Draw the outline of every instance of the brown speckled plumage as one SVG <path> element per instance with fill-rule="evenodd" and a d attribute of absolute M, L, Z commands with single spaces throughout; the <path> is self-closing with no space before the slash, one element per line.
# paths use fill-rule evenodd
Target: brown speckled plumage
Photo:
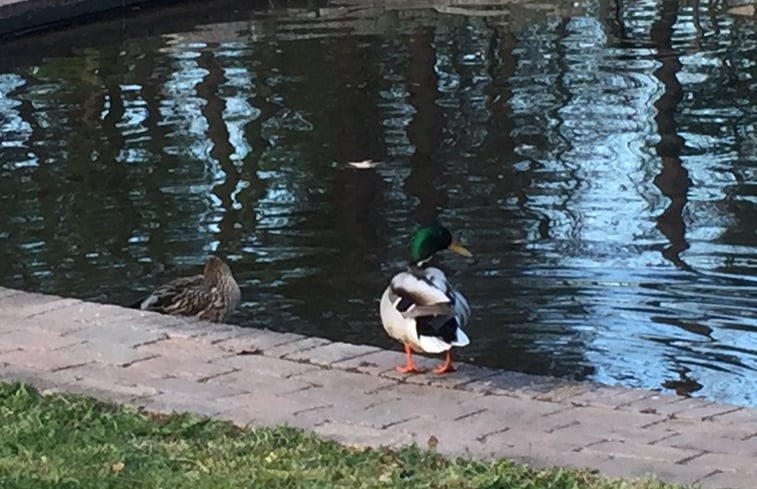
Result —
<path fill-rule="evenodd" d="M 142 301 L 139 307 L 143 310 L 147 310 L 176 315 L 193 316 L 203 319 L 216 322 L 222 322 L 227 320 L 238 306 L 241 300 L 240 290 L 227 264 L 218 257 L 210 256 L 206 262 L 202 275 L 178 278 L 158 288 L 148 297 Z"/>

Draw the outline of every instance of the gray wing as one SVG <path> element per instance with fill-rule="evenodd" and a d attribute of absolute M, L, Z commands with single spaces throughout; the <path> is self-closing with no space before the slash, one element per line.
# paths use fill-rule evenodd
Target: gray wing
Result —
<path fill-rule="evenodd" d="M 423 278 L 444 294 L 448 300 L 448 306 L 453 309 L 455 317 L 458 322 L 460 327 L 464 327 L 468 322 L 471 312 L 467 301 L 461 292 L 450 284 L 445 275 L 440 269 L 433 267 L 429 267 L 421 271 Z"/>

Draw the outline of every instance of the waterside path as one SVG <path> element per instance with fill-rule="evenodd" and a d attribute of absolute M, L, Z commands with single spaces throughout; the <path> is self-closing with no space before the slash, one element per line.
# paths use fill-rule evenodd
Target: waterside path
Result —
<path fill-rule="evenodd" d="M 230 419 L 241 424 L 263 425 L 286 424 L 314 431 L 323 436 L 352 444 L 395 446 L 415 442 L 424 447 L 432 435 L 438 440 L 437 450 L 445 454 L 481 458 L 504 457 L 542 467 L 556 465 L 592 467 L 605 475 L 631 477 L 653 474 L 660 479 L 712 488 L 754 489 L 757 485 L 757 410 L 645 390 L 579 383 L 461 364 L 457 372 L 444 376 L 429 374 L 402 376 L 392 369 L 403 360 L 402 353 L 369 346 L 333 342 L 319 338 L 182 319 L 108 305 L 0 288 L 0 379 L 25 381 L 38 388 L 89 394 L 103 400 L 133 404 L 152 411 L 188 411 Z M 438 359 L 420 359 L 420 366 L 434 365 Z"/>

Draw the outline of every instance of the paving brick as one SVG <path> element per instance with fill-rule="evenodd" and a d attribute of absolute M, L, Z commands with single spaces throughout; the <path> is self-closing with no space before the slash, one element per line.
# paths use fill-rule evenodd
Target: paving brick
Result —
<path fill-rule="evenodd" d="M 488 394 L 475 397 L 468 395 L 467 398 L 473 400 L 478 404 L 491 410 L 506 412 L 518 417 L 531 415 L 538 416 L 549 415 L 565 411 L 577 409 L 571 405 L 527 398 L 522 398 L 492 394 Z"/>
<path fill-rule="evenodd" d="M 676 448 L 659 445 L 652 445 L 632 440 L 614 440 L 598 443 L 582 449 L 583 452 L 610 456 L 614 458 L 624 458 L 640 460 L 665 461 L 675 465 L 681 462 L 701 454 L 702 450 Z"/>
<path fill-rule="evenodd" d="M 757 475 L 750 473 L 738 473 L 726 471 L 720 471 L 697 481 L 697 485 L 703 488 L 714 489 L 722 489 L 726 488 L 733 489 L 754 489 Z"/>
<path fill-rule="evenodd" d="M 703 479 L 711 473 L 711 468 L 699 466 L 689 466 L 666 463 L 664 460 L 642 459 L 637 458 L 631 459 L 624 457 L 616 457 L 602 460 L 592 466 L 602 474 L 609 477 L 640 478 L 650 478 L 668 482 L 677 482 L 683 484 L 692 484 Z"/>
<path fill-rule="evenodd" d="M 28 367 L 24 367 L 16 365 L 6 365 L 0 368 L 0 379 L 6 382 L 22 382 L 30 385 L 39 390 L 51 389 L 56 388 L 65 383 L 74 381 L 73 377 L 59 372 L 54 372 L 39 370 Z"/>
<path fill-rule="evenodd" d="M 367 426 L 377 429 L 385 429 L 404 422 L 420 415 L 418 408 L 399 401 L 386 393 L 377 393 L 369 394 L 361 392 L 351 392 L 347 394 L 338 388 L 318 387 L 289 393 L 285 397 L 289 400 L 299 403 L 305 409 L 318 409 L 322 420 L 334 420 Z"/>
<path fill-rule="evenodd" d="M 502 370 L 478 366 L 466 363 L 462 363 L 456 366 L 457 369 L 454 375 L 438 375 L 433 378 L 429 385 L 441 387 L 446 387 L 450 386 L 457 389 L 463 390 L 467 392 L 476 393 L 473 388 L 468 388 L 471 384 L 482 381 L 500 374 Z"/>
<path fill-rule="evenodd" d="M 59 298 L 56 300 L 44 303 L 27 305 L 23 307 L 14 309 L 14 312 L 17 316 L 29 319 L 47 314 L 65 314 L 69 308 L 74 308 L 79 307 L 84 303 L 78 299 Z"/>
<path fill-rule="evenodd" d="M 143 408 L 148 411 L 159 413 L 183 413 L 188 412 L 206 416 L 221 416 L 221 408 L 216 399 L 192 396 L 186 396 L 173 392 L 168 393 L 161 393 L 151 397 L 134 399 L 134 404 Z"/>
<path fill-rule="evenodd" d="M 690 431 L 703 424 L 701 421 L 690 418 L 679 418 L 671 416 L 665 416 L 663 421 L 658 424 L 664 425 L 665 430 L 679 432 Z M 660 416 L 652 413 L 634 413 L 637 414 L 644 414 L 653 416 L 656 420 Z"/>
<path fill-rule="evenodd" d="M 33 319 L 31 320 L 23 318 L 8 317 L 4 317 L 0 315 L 0 335 L 15 332 L 20 330 L 24 330 L 29 327 L 37 326 L 36 322 Z"/>
<path fill-rule="evenodd" d="M 357 419 L 361 417 L 369 420 L 372 426 L 378 425 L 383 426 L 390 423 L 395 419 L 384 421 L 377 421 L 377 413 L 393 417 L 398 413 L 403 417 L 410 417 L 421 413 L 425 409 L 432 409 L 441 416 L 446 414 L 446 419 L 451 419 L 467 412 L 467 408 L 457 406 L 461 404 L 461 397 L 452 397 L 440 407 L 440 400 L 430 406 L 427 405 L 429 398 L 423 396 L 423 392 L 418 392 L 416 387 L 403 384 L 394 384 L 374 390 L 368 390 L 364 387 L 345 389 L 337 384 L 331 384 L 289 393 L 286 397 L 295 398 L 311 404 L 333 404 L 332 417 L 336 419 L 345 418 Z"/>
<path fill-rule="evenodd" d="M 487 416 L 499 417 L 501 421 L 505 421 L 508 428 L 515 428 L 519 426 L 528 426 L 531 433 L 544 432 L 559 425 L 561 421 L 553 417 L 562 412 L 573 409 L 569 406 L 559 405 L 549 402 L 493 395 L 481 396 L 472 396 L 468 395 L 457 405 L 463 413 L 459 417 L 469 413 L 483 412 L 479 416 L 489 417 Z M 458 421 L 460 419 L 452 419 Z"/>
<path fill-rule="evenodd" d="M 295 391 L 312 387 L 310 383 L 289 378 L 285 381 L 279 375 L 268 375 L 262 372 L 255 372 L 252 376 L 249 372 L 243 371 L 235 371 L 211 378 L 202 384 L 210 386 L 217 386 L 221 387 L 226 386 L 243 392 L 258 393 L 262 393 L 274 395 L 285 394 Z"/>
<path fill-rule="evenodd" d="M 216 343 L 218 346 L 230 352 L 235 353 L 249 352 L 252 353 L 262 353 L 269 349 L 302 340 L 307 337 L 302 335 L 291 333 L 281 333 L 263 329 L 257 329 L 248 328 L 245 334 Z"/>
<path fill-rule="evenodd" d="M 501 371 L 498 374 L 476 381 L 466 384 L 465 390 L 481 393 L 495 395 L 531 398 L 565 384 L 565 381 L 549 377 L 542 377 L 519 372 Z"/>
<path fill-rule="evenodd" d="M 618 412 L 608 408 L 588 406 L 584 407 L 572 407 L 542 418 L 538 428 L 540 431 L 558 433 L 566 438 L 579 437 L 586 433 L 601 433 L 601 439 L 612 441 L 621 441 L 629 439 L 644 443 L 650 443 L 676 433 L 673 429 L 664 424 L 665 417 L 658 415 L 634 413 L 629 412 L 622 415 L 622 422 L 619 422 Z"/>
<path fill-rule="evenodd" d="M 126 368 L 94 362 L 65 369 L 59 373 L 65 373 L 68 379 L 72 379 L 76 382 L 85 382 L 89 380 L 97 381 L 103 385 L 114 385 L 130 387 L 141 386 L 150 392 L 155 393 L 158 391 L 153 387 L 148 386 L 146 382 L 162 378 L 166 375 L 161 372 L 152 372 L 148 373 L 136 372 Z"/>
<path fill-rule="evenodd" d="M 399 433 L 338 421 L 331 420 L 315 427 L 314 431 L 321 436 L 340 442 L 349 446 L 382 447 L 387 447 L 394 444 L 405 443 L 412 440 Z"/>
<path fill-rule="evenodd" d="M 219 413 L 223 416 L 234 420 L 235 423 L 244 425 L 250 423 L 263 426 L 281 424 L 293 417 L 295 412 L 302 410 L 302 405 L 287 398 L 264 393 L 254 392 L 239 394 L 225 398 L 218 405 L 220 409 Z"/>
<path fill-rule="evenodd" d="M 198 357 L 194 362 L 191 358 L 185 357 L 156 356 L 142 360 L 133 362 L 127 366 L 127 370 L 137 374 L 141 373 L 160 372 L 167 377 L 174 377 L 194 381 L 200 381 L 210 379 L 234 371 L 233 368 L 219 364 L 215 364 Z"/>
<path fill-rule="evenodd" d="M 684 465 L 709 467 L 713 470 L 719 470 L 743 473 L 748 473 L 754 475 L 754 481 L 757 482 L 757 459 L 753 456 L 748 456 L 741 454 L 735 454 L 731 453 L 727 454 L 719 453 L 706 453 L 689 461 Z"/>
<path fill-rule="evenodd" d="M 657 392 L 658 391 L 649 391 L 642 389 L 629 389 L 615 397 L 618 402 L 616 408 L 634 411 L 641 411 L 648 407 L 654 408 L 655 406 L 669 403 L 680 399 L 680 396 L 673 394 Z M 649 402 L 649 405 L 644 404 Z"/>
<path fill-rule="evenodd" d="M 336 419 L 381 429 L 385 429 L 425 415 L 428 418 L 447 423 L 454 422 L 456 418 L 469 414 L 472 410 L 462 402 L 468 398 L 464 393 L 450 390 L 445 392 L 445 396 L 428 398 L 429 391 L 435 391 L 435 388 L 398 384 L 374 391 L 366 391 L 362 389 L 341 389 L 342 395 L 338 386 L 306 390 L 286 395 L 288 397 L 301 399 L 303 403 L 331 405 L 325 413 L 329 419 Z M 429 399 L 435 399 L 435 402 L 429 403 Z"/>
<path fill-rule="evenodd" d="M 15 295 L 21 294 L 24 292 L 15 289 L 11 289 L 2 287 L 0 287 L 0 299 L 2 299 Z"/>
<path fill-rule="evenodd" d="M 433 437 L 435 444 L 434 450 L 441 454 L 454 457 L 477 458 L 509 458 L 509 454 L 500 457 L 493 454 L 493 447 L 486 444 L 478 434 L 467 429 L 463 423 L 442 427 L 438 421 L 421 416 L 409 419 L 405 422 L 391 426 L 383 431 L 398 437 L 400 442 L 393 444 L 391 448 L 399 448 L 410 443 L 414 443 L 421 447 L 429 447 L 429 440 Z"/>
<path fill-rule="evenodd" d="M 488 452 L 492 450 L 493 444 L 489 443 L 490 437 L 510 430 L 511 420 L 492 411 L 470 412 L 455 415 L 455 413 L 445 412 L 438 413 L 431 411 L 415 411 L 420 415 L 399 426 L 403 430 L 428 439 L 431 435 L 436 436 L 440 443 L 458 445 L 457 450 L 460 451 L 481 445 L 480 449 L 485 447 Z"/>
<path fill-rule="evenodd" d="M 162 314 L 150 311 L 135 311 L 135 315 L 131 319 L 132 323 L 141 327 L 146 330 L 164 334 L 168 338 L 182 338 L 186 339 L 204 336 L 217 325 L 213 323 L 191 317 L 187 317 Z"/>
<path fill-rule="evenodd" d="M 496 454 L 519 459 L 527 458 L 537 461 L 541 459 L 541 454 L 547 451 L 564 453 L 567 457 L 562 457 L 561 463 L 565 463 L 574 455 L 581 454 L 576 457 L 581 460 L 602 460 L 610 455 L 593 452 L 585 452 L 581 449 L 588 444 L 597 440 L 601 435 L 597 433 L 583 432 L 575 436 L 567 437 L 560 433 L 547 433 L 530 430 L 522 425 L 514 425 L 514 427 L 507 430 L 492 431 L 481 440 Z M 554 460 L 544 460 L 538 465 L 555 464 Z M 551 458 L 556 458 L 553 452 Z"/>
<path fill-rule="evenodd" d="M 603 407 L 616 408 L 616 403 L 613 399 L 619 394 L 628 390 L 622 387 L 602 385 L 597 384 L 591 389 L 582 393 L 577 394 L 564 401 L 575 406 L 586 406 Z"/>
<path fill-rule="evenodd" d="M 285 424 L 291 426 L 302 428 L 310 428 L 321 425 L 325 422 L 319 410 L 319 406 L 305 407 L 297 401 L 286 397 L 274 396 L 267 394 L 253 393 L 230 397 L 219 401 L 220 410 L 219 414 L 232 420 L 238 424 L 245 425 L 250 424 L 258 426 L 268 426 Z"/>
<path fill-rule="evenodd" d="M 232 383 L 206 382 L 197 382 L 181 378 L 169 377 L 168 378 L 150 379 L 145 379 L 143 384 L 157 389 L 163 394 L 162 398 L 168 399 L 172 396 L 176 396 L 177 399 L 194 400 L 201 401 L 216 400 L 248 392 L 244 385 L 236 385 Z"/>
<path fill-rule="evenodd" d="M 426 444 L 431 435 L 438 440 L 437 451 L 448 455 L 490 459 L 505 458 L 540 467 L 550 467 L 556 465 L 566 465 L 579 467 L 596 465 L 603 457 L 596 454 L 588 454 L 575 451 L 585 440 L 578 442 L 553 434 L 536 432 L 517 424 L 517 428 L 508 427 L 507 419 L 499 419 L 487 424 L 483 416 L 478 423 L 471 424 L 475 418 L 466 419 L 455 423 L 446 423 L 421 415 L 404 423 L 388 428 L 387 431 L 397 431 L 409 433 L 413 441 L 422 446 Z M 586 437 L 593 436 L 587 432 Z"/>
<path fill-rule="evenodd" d="M 251 376 L 256 375 L 265 375 L 274 376 L 284 379 L 312 370 L 320 370 L 320 367 L 315 366 L 308 364 L 268 357 L 258 354 L 252 355 L 235 355 L 219 358 L 211 362 L 220 366 L 228 370 L 235 369 L 245 373 Z"/>
<path fill-rule="evenodd" d="M 629 403 L 625 406 L 629 410 L 654 413 L 663 415 L 699 419 L 727 412 L 734 409 L 735 406 L 716 403 L 708 400 L 696 398 L 688 398 L 676 395 L 660 394 Z"/>
<path fill-rule="evenodd" d="M 146 359 L 153 355 L 148 352 L 137 351 L 129 346 L 118 343 L 105 343 L 97 341 L 85 341 L 60 348 L 56 351 L 77 360 L 78 363 L 87 362 L 100 362 L 98 363 L 114 366 L 123 366 Z"/>
<path fill-rule="evenodd" d="M 290 427 L 297 428 L 307 431 L 311 431 L 325 423 L 322 419 L 317 416 L 317 412 L 306 412 L 304 413 L 299 413 L 293 417 L 279 424 L 285 425 Z"/>
<path fill-rule="evenodd" d="M 153 388 L 140 385 L 130 386 L 110 383 L 100 380 L 89 378 L 83 378 L 78 382 L 62 384 L 58 389 L 62 391 L 91 396 L 105 402 L 118 403 L 130 403 L 137 399 L 154 395 L 158 392 Z"/>
<path fill-rule="evenodd" d="M 690 418 L 698 420 L 702 420 L 705 418 L 727 412 L 732 411 L 735 406 L 713 402 L 705 399 L 695 398 L 684 398 L 666 405 L 664 414 L 668 414 L 680 418 Z"/>
<path fill-rule="evenodd" d="M 471 411 L 471 405 L 475 405 L 479 399 L 483 404 L 487 399 L 494 400 L 493 396 L 472 395 L 463 391 L 451 389 L 440 389 L 431 386 L 392 382 L 392 384 L 379 390 L 379 392 L 404 400 L 410 405 L 423 406 L 428 405 L 428 400 L 434 400 L 430 407 L 432 409 L 440 409 L 440 405 L 448 406 L 450 405 L 459 406 L 463 413 Z"/>
<path fill-rule="evenodd" d="M 531 444 L 527 452 L 523 450 L 520 445 L 504 448 L 497 448 L 493 453 L 499 458 L 507 458 L 518 463 L 527 464 L 534 467 L 546 469 L 556 467 L 592 468 L 606 459 L 602 457 L 599 457 L 595 454 L 587 454 L 573 451 L 569 448 L 562 448 L 558 446 L 551 445 L 547 439 L 536 443 Z"/>
<path fill-rule="evenodd" d="M 369 353 L 380 351 L 380 349 L 372 346 L 362 345 L 356 345 L 338 342 L 324 344 L 311 349 L 296 351 L 285 356 L 285 358 L 324 366 L 330 366 L 335 363 L 363 356 Z"/>
<path fill-rule="evenodd" d="M 79 302 L 81 302 L 75 299 L 64 299 L 60 297 L 52 295 L 29 293 L 25 293 L 18 294 L 10 294 L 0 297 L 0 311 L 2 311 L 2 316 L 9 317 L 25 318 L 31 315 L 38 314 L 47 310 L 51 310 L 56 309 Z"/>
<path fill-rule="evenodd" d="M 250 329 L 234 325 L 219 323 L 215 323 L 211 328 L 207 329 L 195 337 L 197 339 L 213 345 L 226 341 L 249 336 Z M 224 350 L 228 352 L 228 348 L 224 348 Z"/>
<path fill-rule="evenodd" d="M 564 403 L 568 402 L 575 397 L 593 390 L 594 385 L 589 383 L 565 383 L 565 384 L 554 387 L 545 392 L 540 392 L 532 396 L 533 399 L 555 403 Z"/>
<path fill-rule="evenodd" d="M 658 392 L 652 391 L 636 389 L 632 389 L 616 386 L 607 386 L 594 384 L 594 388 L 566 399 L 566 402 L 577 405 L 585 405 L 598 407 L 621 408 L 631 402 L 656 396 L 660 396 Z"/>
<path fill-rule="evenodd" d="M 315 386 L 321 386 L 341 388 L 348 391 L 369 392 L 387 388 L 396 385 L 396 382 L 387 379 L 383 379 L 364 374 L 344 371 L 333 369 L 325 369 L 320 368 L 302 371 L 290 378 L 305 382 Z"/>
<path fill-rule="evenodd" d="M 677 428 L 677 435 L 659 441 L 659 444 L 679 448 L 705 450 L 713 453 L 743 455 L 754 457 L 757 461 L 757 431 L 750 436 L 742 429 L 721 424 L 696 422 L 684 429 Z"/>
<path fill-rule="evenodd" d="M 54 350 L 82 342 L 77 338 L 64 337 L 57 333 L 48 331 L 37 327 L 27 327 L 27 328 L 10 332 L 0 335 L 0 341 L 5 349 L 14 346 L 23 350 L 44 351 Z"/>
<path fill-rule="evenodd" d="M 151 331 L 145 328 L 139 326 L 128 320 L 124 320 L 111 323 L 105 323 L 100 325 L 79 330 L 66 335 L 66 338 L 78 339 L 81 341 L 96 342 L 102 344 L 107 344 L 112 343 L 124 345 L 130 347 L 135 347 L 143 344 L 160 340 L 168 337 L 165 333 L 158 331 Z"/>
<path fill-rule="evenodd" d="M 757 427 L 757 409 L 750 409 L 742 407 L 734 407 L 733 410 L 707 417 L 705 420 L 719 423 L 729 424 L 733 424 L 741 426 L 748 425 L 748 426 Z"/>
<path fill-rule="evenodd" d="M 382 377 L 410 384 L 424 385 L 449 389 L 469 390 L 467 386 L 484 379 L 497 375 L 501 371 L 493 371 L 495 370 L 464 363 L 455 364 L 456 371 L 451 374 L 437 374 L 432 371 L 439 363 L 439 359 L 425 357 L 416 359 L 417 366 L 425 371 L 419 374 L 406 374 L 398 372 L 393 366 L 386 370 L 378 374 Z M 475 393 L 475 388 L 470 390 Z"/>
<path fill-rule="evenodd" d="M 78 303 L 66 308 L 42 312 L 32 317 L 36 327 L 64 335 L 89 327 L 99 326 L 105 323 L 110 323 L 127 318 L 134 318 L 137 312 L 116 306 L 82 302 Z"/>
<path fill-rule="evenodd" d="M 5 363 L 22 369 L 27 368 L 44 371 L 54 371 L 85 363 L 87 361 L 72 356 L 60 350 L 49 351 L 37 350 L 17 350 L 0 354 L 0 363 Z"/>
<path fill-rule="evenodd" d="M 263 350 L 263 354 L 270 357 L 281 358 L 285 358 L 291 355 L 308 351 L 320 346 L 328 344 L 328 340 L 322 338 L 310 337 L 306 337 L 299 340 L 268 348 Z"/>
<path fill-rule="evenodd" d="M 163 356 L 181 361 L 209 361 L 228 356 L 228 352 L 214 345 L 196 338 L 190 338 L 178 337 L 176 338 L 167 338 L 137 346 L 136 350 L 154 355 Z"/>

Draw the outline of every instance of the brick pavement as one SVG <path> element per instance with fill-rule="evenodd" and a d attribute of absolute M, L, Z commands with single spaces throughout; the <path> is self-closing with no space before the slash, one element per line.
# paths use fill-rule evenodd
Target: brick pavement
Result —
<path fill-rule="evenodd" d="M 402 353 L 369 346 L 347 344 L 293 334 L 201 322 L 77 300 L 0 288 L 0 379 L 25 381 L 39 388 L 84 393 L 104 400 L 129 403 L 156 411 L 189 411 L 230 419 L 240 424 L 267 425 L 287 423 L 345 443 L 393 446 L 414 442 L 424 446 L 432 434 L 438 439 L 437 450 L 445 454 L 481 458 L 504 457 L 542 467 L 556 465 L 591 467 L 606 475 L 631 477 L 653 475 L 663 480 L 714 488 L 755 489 L 757 482 L 757 410 L 651 391 L 566 381 L 462 364 L 455 374 L 402 376 L 392 368 L 402 362 Z M 434 365 L 439 359 L 418 359 L 421 366 Z"/>

